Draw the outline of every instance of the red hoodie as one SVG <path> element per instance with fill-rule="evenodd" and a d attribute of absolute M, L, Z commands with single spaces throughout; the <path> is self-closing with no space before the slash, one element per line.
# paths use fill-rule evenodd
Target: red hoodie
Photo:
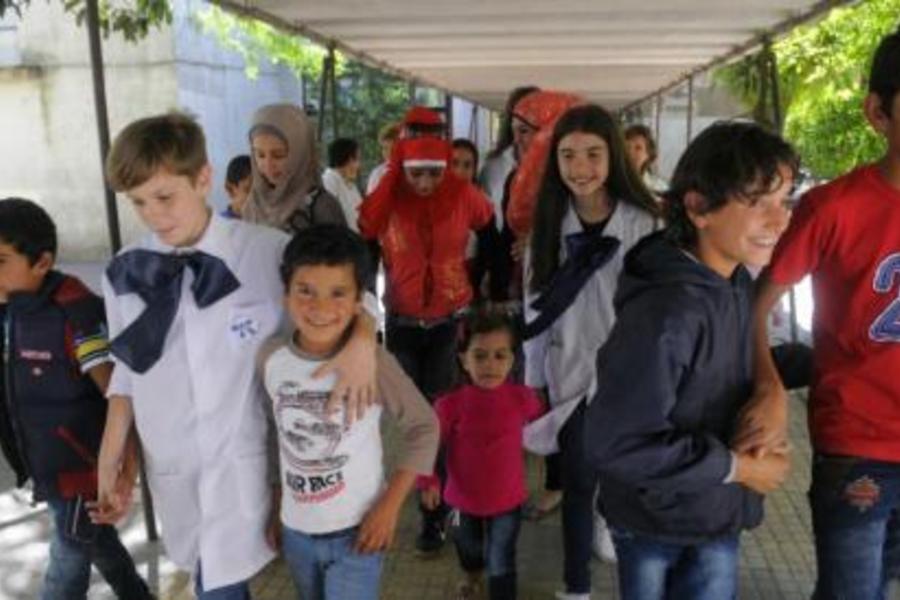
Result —
<path fill-rule="evenodd" d="M 359 228 L 364 238 L 380 240 L 388 279 L 386 304 L 390 313 L 416 318 L 433 319 L 447 316 L 469 304 L 473 295 L 465 264 L 465 250 L 470 231 L 481 229 L 493 218 L 493 208 L 482 192 L 471 183 L 458 178 L 445 167 L 443 179 L 434 193 L 426 197 L 417 195 L 406 182 L 403 173 L 403 160 L 449 161 L 451 147 L 446 141 L 435 138 L 397 140 L 388 170 L 375 189 L 360 206 Z"/>

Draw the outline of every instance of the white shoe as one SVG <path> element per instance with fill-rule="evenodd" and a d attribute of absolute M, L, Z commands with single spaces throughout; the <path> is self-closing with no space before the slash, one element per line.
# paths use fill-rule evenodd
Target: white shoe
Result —
<path fill-rule="evenodd" d="M 590 594 L 577 594 L 569 593 L 561 591 L 556 591 L 555 596 L 556 600 L 590 600 Z"/>
<path fill-rule="evenodd" d="M 617 562 L 616 552 L 611 533 L 603 517 L 595 512 L 594 527 L 594 535 L 592 543 L 592 549 L 595 556 L 602 561 L 613 564 Z"/>

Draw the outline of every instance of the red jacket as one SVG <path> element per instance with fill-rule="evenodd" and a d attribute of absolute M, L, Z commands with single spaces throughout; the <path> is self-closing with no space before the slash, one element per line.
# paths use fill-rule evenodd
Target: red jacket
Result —
<path fill-rule="evenodd" d="M 416 318 L 429 319 L 444 317 L 469 304 L 473 295 L 465 264 L 465 250 L 470 231 L 481 229 L 493 218 L 493 208 L 482 192 L 471 183 L 457 177 L 448 171 L 438 189 L 432 196 L 422 197 L 415 194 L 406 184 L 402 173 L 387 173 L 374 192 L 361 204 L 359 221 L 360 233 L 368 239 L 379 239 L 388 279 L 386 305 L 389 313 Z"/>

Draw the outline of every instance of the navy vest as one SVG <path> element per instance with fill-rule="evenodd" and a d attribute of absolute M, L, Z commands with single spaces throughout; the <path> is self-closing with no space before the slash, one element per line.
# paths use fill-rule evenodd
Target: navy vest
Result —
<path fill-rule="evenodd" d="M 18 453 L 18 460 L 10 459 L 11 464 L 20 463 L 34 481 L 35 500 L 59 496 L 58 480 L 61 473 L 89 471 L 94 467 L 59 434 L 62 427 L 95 459 L 98 453 L 106 416 L 106 399 L 87 374 L 82 374 L 74 355 L 73 325 L 80 320 L 95 324 L 103 321 L 103 300 L 90 292 L 79 280 L 50 271 L 38 293 L 12 295 L 8 304 L 4 332 L 6 339 L 4 369 L 6 413 L 15 439 L 13 444 L 4 444 L 4 450 Z"/>

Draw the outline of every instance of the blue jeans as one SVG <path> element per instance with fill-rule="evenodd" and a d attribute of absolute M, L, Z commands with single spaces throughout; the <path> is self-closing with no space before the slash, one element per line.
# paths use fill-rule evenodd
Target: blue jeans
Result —
<path fill-rule="evenodd" d="M 900 578 L 900 463 L 889 463 L 853 457 L 829 456 L 816 454 L 813 461 L 811 489 L 809 493 L 817 554 L 818 576 L 814 600 L 835 600 L 849 598 L 856 600 L 884 600 L 890 580 Z"/>
<path fill-rule="evenodd" d="M 285 527 L 283 531 L 283 549 L 285 558 L 301 599 L 308 600 L 378 600 L 383 556 L 382 552 L 364 554 L 356 552 L 353 547 L 358 531 L 356 527 L 322 535 L 310 535 Z"/>
<path fill-rule="evenodd" d="M 490 517 L 479 517 L 459 512 L 459 524 L 454 529 L 453 535 L 461 568 L 468 573 L 487 570 L 490 596 L 490 600 L 514 600 L 516 596 L 516 545 L 521 523 L 521 508 L 517 507 L 511 511 Z"/>
<path fill-rule="evenodd" d="M 147 585 L 137 572 L 132 558 L 121 542 L 116 529 L 108 525 L 95 525 L 90 522 L 82 502 L 74 500 L 50 499 L 48 503 L 53 525 L 51 535 L 49 562 L 41 595 L 41 600 L 85 600 L 89 586 L 91 564 L 95 565 L 119 598 L 140 600 L 153 598 Z"/>
<path fill-rule="evenodd" d="M 728 600 L 736 598 L 737 589 L 738 555 L 739 537 L 734 536 L 695 545 L 684 545 L 662 542 L 613 527 L 612 532 L 618 560 L 617 564 L 621 600 Z"/>

